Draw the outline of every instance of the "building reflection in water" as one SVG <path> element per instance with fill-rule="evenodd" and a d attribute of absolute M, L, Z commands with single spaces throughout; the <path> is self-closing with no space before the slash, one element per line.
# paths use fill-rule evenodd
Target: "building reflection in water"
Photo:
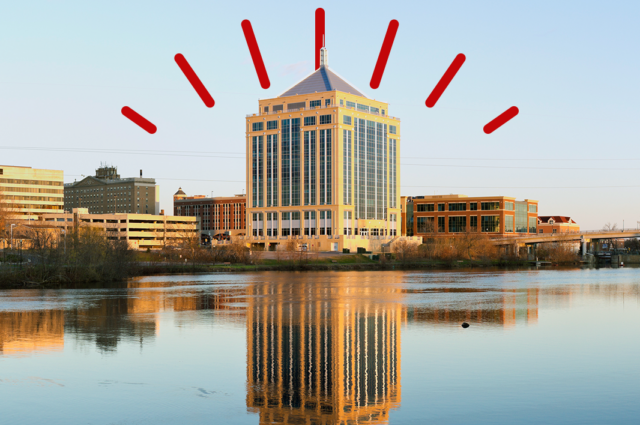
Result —
<path fill-rule="evenodd" d="M 398 407 L 400 402 L 400 332 L 402 316 L 401 292 L 393 285 L 372 286 L 357 294 L 352 282 L 333 282 L 329 287 L 312 279 L 290 283 L 285 279 L 275 283 L 253 285 L 249 288 L 247 314 L 247 404 L 249 411 L 259 413 L 261 424 L 314 424 L 387 423 L 390 409 Z"/>
<path fill-rule="evenodd" d="M 60 310 L 38 310 L 36 311 L 20 311 L 0 312 L 0 354 L 10 356 L 17 356 L 37 352 L 61 352 L 64 347 L 64 312 Z"/>

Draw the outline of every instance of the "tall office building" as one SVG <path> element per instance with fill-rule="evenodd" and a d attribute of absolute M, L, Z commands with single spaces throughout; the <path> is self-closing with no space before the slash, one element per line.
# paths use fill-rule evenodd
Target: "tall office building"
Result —
<path fill-rule="evenodd" d="M 329 68 L 327 49 L 321 50 L 321 67 L 277 97 L 259 101 L 259 112 L 247 116 L 246 126 L 247 172 L 247 233 L 253 244 L 268 245 L 282 243 L 282 239 L 297 238 L 314 250 L 335 250 L 360 247 L 370 248 L 400 234 L 400 177 L 399 168 L 400 146 L 400 119 L 388 115 L 388 104 L 368 98 Z"/>
<path fill-rule="evenodd" d="M 30 167 L 10 166 L 0 165 L 0 202 L 2 202 L 2 208 L 8 210 L 10 217 L 18 219 L 36 219 L 38 215 L 45 213 L 63 213 L 63 171 L 57 170 L 34 169 Z"/>
<path fill-rule="evenodd" d="M 146 214 L 156 215 L 160 213 L 159 202 L 159 189 L 154 178 L 142 178 L 142 169 L 139 177 L 121 178 L 117 171 L 117 167 L 103 165 L 96 170 L 95 176 L 88 176 L 81 180 L 64 185 L 64 209 L 69 212 L 76 208 L 87 208 L 91 214 L 117 213 Z"/>

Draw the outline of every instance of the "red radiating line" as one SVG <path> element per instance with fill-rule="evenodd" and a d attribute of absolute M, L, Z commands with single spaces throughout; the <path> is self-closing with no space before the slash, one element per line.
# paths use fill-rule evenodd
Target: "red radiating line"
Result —
<path fill-rule="evenodd" d="M 214 100 L 192 68 L 183 55 L 179 53 L 175 55 L 175 61 L 207 107 L 212 108 L 215 104 Z"/>
<path fill-rule="evenodd" d="M 391 20 L 388 27 L 377 62 L 371 79 L 370 86 L 373 89 L 377 89 L 379 86 L 388 60 L 399 25 L 398 20 Z"/>
<path fill-rule="evenodd" d="M 324 44 L 325 28 L 325 12 L 323 8 L 318 8 L 315 12 L 315 68 L 316 70 L 320 68 L 320 51 Z"/>
<path fill-rule="evenodd" d="M 129 107 L 125 105 L 121 111 L 124 116 L 128 118 L 133 122 L 146 131 L 151 134 L 153 134 L 157 131 L 157 127 L 152 123 L 146 119 Z"/>
<path fill-rule="evenodd" d="M 463 64 L 465 62 L 466 58 L 464 54 L 458 54 L 453 61 L 431 93 L 425 102 L 427 107 L 432 108 L 437 102 L 450 83 L 457 73 Z"/>
<path fill-rule="evenodd" d="M 486 134 L 490 134 L 496 130 L 516 116 L 519 112 L 519 108 L 512 106 L 504 112 L 487 124 L 485 125 L 483 129 Z"/>
<path fill-rule="evenodd" d="M 260 51 L 252 26 L 249 20 L 243 20 L 241 24 L 256 71 L 262 88 L 267 90 L 270 86 L 270 82 Z"/>

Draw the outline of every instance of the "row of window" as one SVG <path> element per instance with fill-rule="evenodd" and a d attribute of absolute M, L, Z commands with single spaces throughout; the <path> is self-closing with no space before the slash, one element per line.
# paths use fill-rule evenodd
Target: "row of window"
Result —
<path fill-rule="evenodd" d="M 448 218 L 448 231 L 445 227 L 446 217 L 437 217 L 437 227 L 435 222 L 436 217 L 417 217 L 417 233 L 443 233 L 447 232 L 452 233 L 462 233 L 467 231 L 467 216 L 452 216 Z M 500 216 L 480 216 L 480 225 L 478 228 L 478 216 L 469 216 L 469 231 L 473 232 L 496 233 L 500 233 Z M 515 232 L 522 233 L 537 233 L 537 219 L 531 216 L 528 223 L 529 227 L 523 226 L 514 228 L 514 216 L 508 215 L 505 218 L 505 233 L 511 233 Z"/>
<path fill-rule="evenodd" d="M 332 124 L 332 115 L 319 115 L 319 125 Z M 255 132 L 264 131 L 264 122 L 261 121 L 252 123 L 252 131 Z M 316 116 L 309 116 L 304 118 L 304 126 L 316 126 Z M 267 121 L 267 130 L 274 130 L 278 128 L 278 123 L 277 119 L 272 121 Z"/>
<path fill-rule="evenodd" d="M 483 211 L 500 210 L 500 202 L 481 202 L 481 210 Z M 435 211 L 435 204 L 417 203 L 415 208 L 417 212 L 431 212 Z M 467 203 L 458 203 L 452 202 L 448 204 L 448 211 L 466 211 Z M 512 211 L 514 210 L 514 202 L 505 202 L 505 210 Z M 469 211 L 476 211 L 478 208 L 477 202 L 469 202 Z M 533 204 L 529 204 L 529 212 L 537 213 L 537 205 Z M 438 203 L 438 211 L 445 211 L 445 203 Z"/>

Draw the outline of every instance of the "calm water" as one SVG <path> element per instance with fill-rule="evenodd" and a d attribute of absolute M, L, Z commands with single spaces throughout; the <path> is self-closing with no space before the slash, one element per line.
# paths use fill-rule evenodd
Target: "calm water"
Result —
<path fill-rule="evenodd" d="M 275 423 L 300 424 L 481 424 L 521 423 L 534 424 L 637 424 L 640 420 L 640 269 L 633 269 L 547 271 L 276 273 L 158 277 L 133 280 L 125 288 L 0 291 L 0 424 L 26 423 L 149 424 L 197 423 L 252 424 Z M 467 330 L 459 326 L 464 320 L 472 325 Z"/>

